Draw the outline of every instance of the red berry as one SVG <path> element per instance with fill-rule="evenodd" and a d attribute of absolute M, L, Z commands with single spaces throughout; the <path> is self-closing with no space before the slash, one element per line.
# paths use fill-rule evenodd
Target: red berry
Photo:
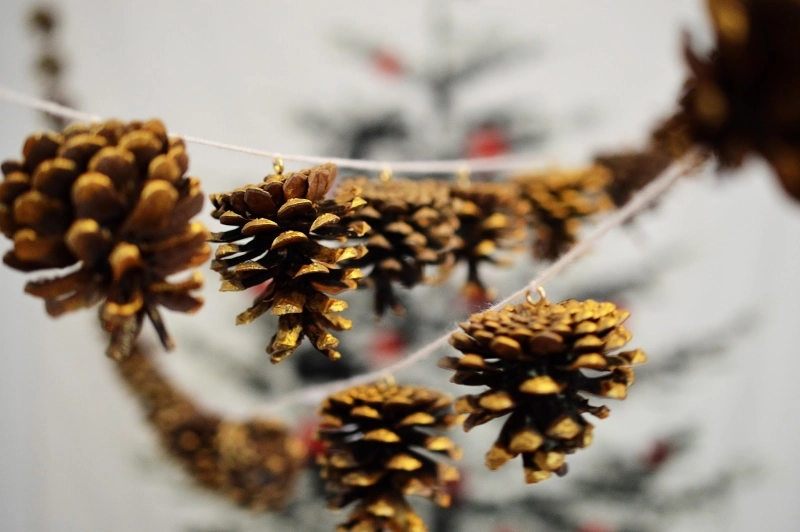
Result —
<path fill-rule="evenodd" d="M 396 329 L 384 329 L 376 332 L 373 337 L 371 345 L 371 353 L 375 361 L 390 362 L 399 358 L 405 353 L 406 347 L 406 342 L 402 335 Z"/>
<path fill-rule="evenodd" d="M 306 446 L 311 458 L 321 455 L 325 452 L 325 444 L 317 439 L 316 434 L 319 423 L 319 419 L 315 417 L 302 421 L 299 425 L 298 436 Z"/>
<path fill-rule="evenodd" d="M 510 146 L 503 130 L 499 126 L 493 125 L 482 127 L 470 133 L 467 138 L 467 143 L 465 151 L 467 157 L 472 158 L 490 157 L 505 154 L 510 151 Z"/>
<path fill-rule="evenodd" d="M 595 523 L 588 523 L 580 526 L 575 532 L 614 532 L 614 529 L 612 527 L 601 524 Z"/>
<path fill-rule="evenodd" d="M 400 60 L 393 54 L 384 50 L 375 50 L 372 55 L 372 60 L 377 69 L 384 74 L 391 76 L 398 76 L 403 74 L 404 68 Z"/>
<path fill-rule="evenodd" d="M 659 441 L 652 446 L 645 458 L 645 465 L 650 468 L 655 468 L 663 464 L 670 457 L 672 449 L 670 445 L 663 441 Z"/>

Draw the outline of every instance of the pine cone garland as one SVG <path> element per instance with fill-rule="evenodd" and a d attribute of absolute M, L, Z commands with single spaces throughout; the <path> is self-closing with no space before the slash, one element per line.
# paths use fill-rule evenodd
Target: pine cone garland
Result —
<path fill-rule="evenodd" d="M 706 58 L 695 54 L 687 43 L 685 54 L 691 74 L 679 102 L 680 112 L 662 128 L 676 137 L 685 136 L 684 144 L 697 144 L 712 151 L 723 168 L 739 167 L 749 154 L 760 154 L 771 164 L 787 192 L 800 201 L 800 61 L 800 38 L 800 3 L 793 0 L 707 0 L 716 38 L 716 47 Z"/>
<path fill-rule="evenodd" d="M 325 446 L 325 453 L 318 459 L 330 494 L 329 507 L 337 510 L 357 501 L 348 521 L 336 528 L 338 532 L 377 532 L 387 530 L 395 532 L 420 532 L 428 530 L 405 499 L 405 495 L 425 496 L 444 508 L 450 504 L 450 498 L 444 490 L 443 483 L 458 479 L 457 469 L 431 459 L 436 455 L 459 460 L 461 452 L 450 439 L 434 432 L 449 428 L 460 420 L 451 413 L 451 399 L 435 391 L 411 386 L 403 386 L 382 382 L 357 387 L 335 394 L 324 401 L 321 409 L 322 421 L 318 436 Z"/>
<path fill-rule="evenodd" d="M 508 416 L 497 440 L 486 456 L 487 467 L 494 470 L 518 455 L 522 454 L 526 482 L 533 483 L 547 479 L 554 473 L 566 474 L 565 456 L 591 444 L 593 426 L 581 416 L 588 412 L 602 419 L 608 415 L 608 408 L 591 406 L 584 395 L 589 394 L 623 400 L 634 379 L 633 371 L 629 366 L 646 362 L 646 355 L 640 349 L 615 353 L 631 339 L 631 335 L 622 324 L 630 313 L 607 302 L 569 300 L 556 304 L 543 299 L 536 303 L 529 302 L 471 316 L 469 322 L 459 324 L 464 331 L 452 334 L 451 343 L 464 357 L 447 357 L 440 360 L 440 367 L 455 371 L 452 382 L 469 386 L 487 386 L 488 390 L 478 395 L 465 395 L 455 402 L 455 412 L 469 414 L 464 425 L 465 430 L 503 416 Z M 585 375 L 582 370 L 601 372 L 596 376 Z"/>
<path fill-rule="evenodd" d="M 172 386 L 156 368 L 147 356 L 136 352 L 117 365 L 121 374 L 146 411 L 149 421 L 158 434 L 162 446 L 169 455 L 178 461 L 198 485 L 221 494 L 241 506 L 256 511 L 283 509 L 291 496 L 296 478 L 305 461 L 306 451 L 300 440 L 288 434 L 284 426 L 276 422 L 258 419 L 245 422 L 231 422 L 205 412 Z"/>
<path fill-rule="evenodd" d="M 381 317 L 388 307 L 398 314 L 403 314 L 405 310 L 393 287 L 394 282 L 408 288 L 431 280 L 425 276 L 425 266 L 436 266 L 438 270 L 437 278 L 442 279 L 451 271 L 455 261 L 454 250 L 459 242 L 456 233 L 459 223 L 447 184 L 434 180 L 415 181 L 406 179 L 395 179 L 385 182 L 362 177 L 346 180 L 339 188 L 337 194 L 347 197 L 357 191 L 366 202 L 366 206 L 350 217 L 364 222 L 371 227 L 366 236 L 367 255 L 351 260 L 348 264 L 370 270 L 360 285 L 375 288 L 375 313 Z"/>
<path fill-rule="evenodd" d="M 197 179 L 183 176 L 189 166 L 184 144 L 180 138 L 168 138 L 164 125 L 156 119 L 144 123 L 111 121 L 90 125 L 71 125 L 61 133 L 41 133 L 29 137 L 23 147 L 23 161 L 7 161 L 2 164 L 4 179 L 0 186 L 0 229 L 15 245 L 4 257 L 4 263 L 23 272 L 80 265 L 76 270 L 52 279 L 28 282 L 26 292 L 45 299 L 47 312 L 53 317 L 103 301 L 100 311 L 102 326 L 112 334 L 107 354 L 116 360 L 128 355 L 140 331 L 145 315 L 153 323 L 165 348 L 173 347 L 158 310 L 159 305 L 181 312 L 195 312 L 203 301 L 189 293 L 202 285 L 202 277 L 196 272 L 189 280 L 177 283 L 166 281 L 169 276 L 205 263 L 210 254 L 205 226 L 190 220 L 201 210 L 204 199 Z"/>
<path fill-rule="evenodd" d="M 326 296 L 355 288 L 361 273 L 358 268 L 341 268 L 341 262 L 362 257 L 367 251 L 364 246 L 328 247 L 321 242 L 339 241 L 364 235 L 370 227 L 365 223 L 348 217 L 365 203 L 355 193 L 332 200 L 323 199 L 336 178 L 337 168 L 332 164 L 326 164 L 300 172 L 270 175 L 262 183 L 211 196 L 215 211 L 211 214 L 225 224 L 236 228 L 212 235 L 212 242 L 220 242 L 212 268 L 220 273 L 223 280 L 221 291 L 239 291 L 267 283 L 251 307 L 237 317 L 237 324 L 248 324 L 268 311 L 279 317 L 278 329 L 267 348 L 273 363 L 278 363 L 292 353 L 301 343 L 304 336 L 308 336 L 318 350 L 334 361 L 341 356 L 335 349 L 339 342 L 328 330 L 343 331 L 351 328 L 351 322 L 337 314 L 347 307 L 346 302 Z"/>
<path fill-rule="evenodd" d="M 611 180 L 611 173 L 602 166 L 595 165 L 585 169 L 570 171 L 561 171 L 523 176 L 516 179 L 521 191 L 522 197 L 530 206 L 531 225 L 535 232 L 533 253 L 537 259 L 554 260 L 569 249 L 577 240 L 577 236 L 583 219 L 613 207 L 613 203 L 604 190 Z"/>
<path fill-rule="evenodd" d="M 505 257 L 498 257 L 498 251 L 508 250 L 521 243 L 525 235 L 525 225 L 522 217 L 525 207 L 519 199 L 519 191 L 515 183 L 492 183 L 484 182 L 452 187 L 451 195 L 461 201 L 457 203 L 459 224 L 457 234 L 460 239 L 459 246 L 455 249 L 456 260 L 466 262 L 468 272 L 466 285 L 464 291 L 468 296 L 488 301 L 494 297 L 481 280 L 479 274 L 479 266 L 483 263 L 506 265 L 511 261 Z"/>

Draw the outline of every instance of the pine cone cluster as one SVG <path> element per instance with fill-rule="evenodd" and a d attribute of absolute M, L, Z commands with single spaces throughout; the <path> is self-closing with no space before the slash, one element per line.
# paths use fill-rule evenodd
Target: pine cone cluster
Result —
<path fill-rule="evenodd" d="M 394 291 L 393 283 L 398 283 L 407 288 L 430 280 L 426 275 L 425 268 L 432 265 L 439 269 L 437 277 L 443 278 L 451 271 L 455 262 L 454 249 L 458 247 L 456 232 L 459 224 L 455 206 L 450 196 L 450 189 L 447 184 L 434 180 L 415 181 L 406 179 L 393 179 L 388 182 L 373 180 L 363 177 L 346 180 L 338 189 L 338 194 L 348 197 L 357 191 L 366 202 L 366 207 L 351 215 L 352 219 L 366 222 L 371 228 L 366 235 L 367 254 L 348 263 L 369 270 L 361 284 L 375 289 L 375 313 L 381 317 L 388 307 L 398 314 L 404 313 L 404 307 Z"/>
<path fill-rule="evenodd" d="M 760 154 L 771 164 L 788 194 L 800 200 L 800 61 L 800 38 L 800 3 L 794 0 L 707 0 L 716 39 L 716 47 L 706 58 L 695 54 L 687 44 L 685 52 L 690 74 L 683 94 L 679 102 L 680 111 L 665 127 L 675 137 L 685 136 L 684 145 L 697 144 L 713 152 L 722 167 L 738 167 L 749 154 Z"/>
<path fill-rule="evenodd" d="M 120 373 L 147 413 L 149 421 L 158 434 L 162 446 L 166 452 L 180 463 L 198 485 L 221 494 L 241 506 L 256 511 L 281 509 L 285 506 L 292 493 L 295 480 L 304 463 L 306 451 L 301 441 L 289 435 L 282 424 L 265 420 L 253 420 L 246 422 L 231 422 L 205 412 L 173 387 L 154 366 L 151 360 L 140 352 L 135 352 L 118 365 Z"/>
<path fill-rule="evenodd" d="M 461 396 L 455 403 L 456 412 L 469 414 L 464 424 L 465 431 L 499 417 L 508 416 L 498 438 L 486 456 L 487 467 L 494 470 L 521 453 L 527 484 L 548 479 L 552 473 L 566 474 L 565 456 L 591 444 L 593 426 L 581 416 L 588 412 L 602 419 L 608 415 L 607 407 L 591 406 L 584 395 L 588 394 L 623 400 L 634 379 L 633 370 L 628 366 L 645 362 L 647 356 L 640 350 L 616 352 L 632 338 L 629 332 L 622 324 L 630 313 L 607 302 L 569 300 L 556 304 L 543 299 L 535 303 L 529 302 L 471 316 L 469 322 L 459 324 L 464 331 L 452 334 L 451 344 L 463 353 L 463 357 L 447 357 L 440 360 L 440 367 L 455 371 L 452 382 L 469 386 L 488 386 L 482 394 Z M 596 375 L 588 375 L 582 370 L 595 370 Z"/>
<path fill-rule="evenodd" d="M 177 283 L 166 281 L 169 276 L 205 263 L 210 254 L 207 231 L 201 223 L 189 221 L 201 210 L 204 199 L 197 178 L 184 177 L 189 163 L 182 139 L 168 137 L 164 125 L 158 120 L 124 123 L 117 121 L 69 126 L 61 133 L 32 134 L 24 143 L 22 161 L 5 161 L 2 165 L 4 179 L 0 185 L 0 229 L 15 245 L 4 257 L 4 263 L 23 272 L 79 266 L 71 272 L 52 279 L 28 282 L 26 292 L 45 299 L 47 312 L 53 316 L 102 302 L 100 313 L 102 324 L 112 335 L 107 354 L 116 360 L 128 355 L 147 315 L 166 348 L 173 346 L 157 308 L 161 305 L 180 312 L 195 312 L 203 301 L 189 293 L 203 284 L 199 272 L 186 281 Z"/>
<path fill-rule="evenodd" d="M 519 191 L 514 183 L 495 183 L 484 182 L 470 184 L 466 186 L 454 186 L 451 190 L 452 197 L 462 200 L 457 203 L 459 224 L 457 234 L 460 239 L 459 246 L 455 249 L 456 259 L 467 264 L 467 281 L 464 290 L 468 296 L 484 300 L 490 300 L 494 297 L 481 280 L 479 273 L 479 267 L 483 262 L 498 265 L 508 265 L 511 261 L 506 257 L 498 255 L 498 251 L 509 250 L 520 244 L 525 236 L 525 225 L 522 217 L 525 207 L 519 199 Z"/>
<path fill-rule="evenodd" d="M 339 509 L 357 501 L 348 521 L 338 527 L 338 532 L 378 532 L 386 530 L 397 532 L 422 532 L 428 529 L 406 500 L 406 496 L 425 496 L 444 508 L 450 504 L 450 497 L 444 490 L 444 483 L 458 479 L 457 469 L 431 459 L 437 455 L 459 460 L 461 452 L 450 439 L 436 432 L 454 425 L 460 419 L 451 413 L 452 399 L 435 391 L 411 386 L 403 386 L 382 382 L 355 387 L 335 394 L 324 401 L 321 408 L 321 426 L 318 436 L 325 446 L 325 452 L 319 459 L 330 496 L 329 507 Z"/>
<path fill-rule="evenodd" d="M 534 232 L 534 256 L 539 259 L 554 260 L 569 249 L 576 242 L 581 223 L 585 218 L 613 207 L 613 202 L 604 190 L 611 180 L 611 173 L 602 166 L 595 165 L 588 168 L 574 171 L 559 171 L 518 177 L 516 181 L 520 188 L 523 200 L 528 203 L 531 222 Z"/>
<path fill-rule="evenodd" d="M 363 245 L 332 247 L 326 246 L 324 242 L 363 236 L 370 228 L 367 224 L 352 217 L 364 203 L 354 189 L 350 195 L 340 195 L 335 199 L 324 199 L 336 179 L 337 169 L 334 164 L 326 164 L 299 172 L 269 175 L 262 183 L 211 196 L 215 210 L 211 215 L 235 229 L 213 234 L 212 241 L 221 243 L 211 267 L 222 275 L 222 291 L 239 291 L 264 284 L 252 306 L 237 317 L 237 324 L 248 324 L 268 311 L 278 317 L 278 330 L 266 348 L 273 363 L 278 363 L 295 351 L 306 335 L 316 348 L 334 361 L 341 356 L 335 349 L 340 341 L 327 330 L 343 331 L 351 328 L 352 322 L 336 314 L 347 307 L 346 302 L 327 296 L 355 288 L 362 272 L 357 268 L 342 268 L 341 263 L 363 257 L 367 250 Z"/>

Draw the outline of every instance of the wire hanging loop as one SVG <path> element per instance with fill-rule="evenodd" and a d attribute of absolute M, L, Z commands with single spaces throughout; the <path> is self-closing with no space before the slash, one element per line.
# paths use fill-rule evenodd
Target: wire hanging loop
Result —
<path fill-rule="evenodd" d="M 280 175 L 284 174 L 283 173 L 285 168 L 283 158 L 280 156 L 276 156 L 273 162 L 273 167 L 275 174 Z"/>
<path fill-rule="evenodd" d="M 540 284 L 536 289 L 537 294 L 538 293 L 539 297 L 538 301 L 534 301 L 532 295 L 532 291 L 528 290 L 525 297 L 528 303 L 537 307 L 541 306 L 545 302 L 547 298 L 545 290 Z"/>

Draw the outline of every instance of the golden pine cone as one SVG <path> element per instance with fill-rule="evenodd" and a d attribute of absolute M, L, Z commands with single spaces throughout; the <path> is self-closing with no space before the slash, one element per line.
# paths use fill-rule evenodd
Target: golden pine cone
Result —
<path fill-rule="evenodd" d="M 522 176 L 516 179 L 521 191 L 522 197 L 530 206 L 531 223 L 535 232 L 534 241 L 534 256 L 539 259 L 554 260 L 569 249 L 575 243 L 584 218 L 612 208 L 614 203 L 604 190 L 611 180 L 610 172 L 602 166 L 594 165 L 585 169 L 570 171 L 560 171 Z"/>
<path fill-rule="evenodd" d="M 642 151 L 633 151 L 618 153 L 608 153 L 599 155 L 595 159 L 595 163 L 608 169 L 612 177 L 611 181 L 604 189 L 614 204 L 619 207 L 627 203 L 634 194 L 643 188 L 662 173 L 670 164 L 674 158 L 667 151 L 657 146 L 652 146 Z"/>
<path fill-rule="evenodd" d="M 161 445 L 170 456 L 178 461 L 197 484 L 225 496 L 240 506 L 256 511 L 283 509 L 291 496 L 295 481 L 305 462 L 306 454 L 305 447 L 300 440 L 290 435 L 281 423 L 258 419 L 245 422 L 231 422 L 205 412 L 172 386 L 156 368 L 148 356 L 135 352 L 118 365 L 120 373 L 147 413 L 149 421 L 158 434 Z"/>
<path fill-rule="evenodd" d="M 498 256 L 498 251 L 509 250 L 520 244 L 525 238 L 525 225 L 523 217 L 527 206 L 520 201 L 519 190 L 515 183 L 500 183 L 480 182 L 462 186 L 454 186 L 451 190 L 452 197 L 462 200 L 457 204 L 459 224 L 457 234 L 461 240 L 455 251 L 456 259 L 467 263 L 467 280 L 464 291 L 467 295 L 486 300 L 493 299 L 493 296 L 480 279 L 479 270 L 480 263 L 488 263 L 498 265 L 509 265 L 510 259 L 504 256 Z"/>
<path fill-rule="evenodd" d="M 788 194 L 800 201 L 800 61 L 800 38 L 800 3 L 793 0 L 707 0 L 717 46 L 705 58 L 695 54 L 687 42 L 685 53 L 690 74 L 679 102 L 680 112 L 668 123 L 669 131 L 688 137 L 686 144 L 695 144 L 711 150 L 722 168 L 739 167 L 749 154 L 760 154 L 770 163 Z"/>
<path fill-rule="evenodd" d="M 340 509 L 354 502 L 358 503 L 346 523 L 339 526 L 338 532 L 376 532 L 387 530 L 402 532 L 419 532 L 427 530 L 423 522 L 406 501 L 405 496 L 425 496 L 444 508 L 450 504 L 450 497 L 444 490 L 444 483 L 458 479 L 458 470 L 430 458 L 434 455 L 459 459 L 462 452 L 450 439 L 434 432 L 449 428 L 460 420 L 451 411 L 452 399 L 438 392 L 423 388 L 381 382 L 356 387 L 332 395 L 323 402 L 321 412 L 322 419 L 318 437 L 326 446 L 326 451 L 318 460 L 330 494 L 329 508 Z M 427 453 L 416 452 L 416 448 L 427 449 Z"/>
<path fill-rule="evenodd" d="M 326 296 L 355 288 L 362 272 L 357 268 L 341 268 L 341 262 L 362 257 L 367 251 L 364 246 L 328 247 L 321 242 L 333 240 L 343 242 L 348 238 L 362 236 L 370 228 L 366 223 L 348 217 L 365 203 L 356 194 L 331 200 L 324 200 L 336 177 L 337 167 L 331 163 L 298 172 L 266 176 L 264 183 L 210 196 L 216 210 L 211 214 L 225 224 L 236 228 L 212 235 L 212 241 L 220 242 L 212 268 L 220 273 L 223 280 L 221 291 L 239 291 L 266 283 L 252 306 L 237 317 L 237 324 L 248 324 L 268 311 L 279 317 L 278 329 L 267 348 L 273 363 L 278 363 L 292 353 L 307 335 L 318 350 L 334 361 L 341 355 L 335 350 L 339 342 L 327 329 L 340 331 L 352 328 L 352 322 L 336 314 L 348 307 L 344 301 Z"/>
<path fill-rule="evenodd" d="M 102 324 L 112 334 L 107 354 L 118 360 L 130 353 L 146 315 L 154 325 L 165 348 L 173 347 L 158 310 L 159 305 L 181 312 L 195 312 L 203 301 L 189 293 L 203 285 L 199 271 L 182 283 L 167 282 L 168 276 L 201 265 L 209 258 L 208 233 L 202 223 L 189 221 L 201 210 L 204 199 L 198 178 L 184 177 L 189 161 L 181 138 L 168 138 L 164 125 L 156 119 L 144 123 L 109 121 L 90 125 L 74 124 L 59 133 L 42 133 L 30 136 L 24 143 L 22 161 L 7 161 L 2 164 L 4 179 L 0 186 L 0 230 L 15 243 L 3 261 L 17 270 L 32 271 L 81 265 L 77 270 L 52 279 L 28 282 L 26 292 L 45 299 L 47 312 L 53 317 L 103 301 L 100 312 Z"/>
<path fill-rule="evenodd" d="M 466 395 L 456 400 L 455 412 L 469 414 L 463 427 L 467 430 L 496 418 L 509 415 L 496 442 L 486 456 L 487 467 L 494 470 L 521 453 L 527 483 L 534 483 L 549 478 L 552 472 L 566 474 L 565 455 L 590 444 L 592 427 L 581 415 L 588 412 L 602 419 L 608 415 L 608 408 L 591 406 L 584 395 L 589 394 L 623 400 L 635 377 L 630 365 L 646 362 L 646 355 L 640 349 L 615 353 L 631 339 L 629 331 L 622 324 L 630 313 L 607 302 L 569 300 L 556 304 L 543 299 L 536 303 L 529 302 L 471 316 L 469 322 L 460 324 L 464 332 L 453 333 L 450 344 L 463 353 L 463 357 L 447 357 L 440 360 L 439 366 L 456 372 L 451 382 L 471 386 L 487 386 L 488 390 L 478 395 Z M 583 369 L 602 372 L 596 376 L 585 375 Z"/>
<path fill-rule="evenodd" d="M 394 282 L 408 288 L 429 280 L 425 274 L 425 266 L 436 266 L 438 270 L 437 278 L 442 279 L 451 271 L 455 261 L 454 250 L 459 242 L 456 233 L 459 223 L 447 184 L 434 180 L 393 179 L 387 182 L 360 177 L 347 180 L 340 185 L 337 193 L 347 198 L 356 191 L 366 202 L 366 206 L 350 217 L 368 223 L 371 229 L 366 235 L 366 247 L 369 252 L 365 256 L 348 262 L 355 266 L 370 269 L 361 285 L 375 288 L 375 313 L 380 316 L 389 308 L 401 315 L 405 310 L 393 287 Z"/>

